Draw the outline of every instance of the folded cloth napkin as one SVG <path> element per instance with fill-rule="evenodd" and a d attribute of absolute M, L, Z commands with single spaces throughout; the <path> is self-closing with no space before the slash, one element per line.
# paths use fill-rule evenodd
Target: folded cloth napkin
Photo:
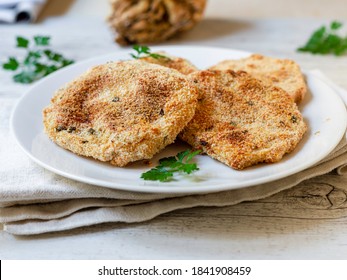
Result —
<path fill-rule="evenodd" d="M 46 1 L 47 0 L 0 0 L 0 22 L 8 23 L 27 22 L 32 22 L 36 20 Z"/>
<path fill-rule="evenodd" d="M 161 214 L 174 210 L 199 206 L 221 206 L 234 205 L 244 201 L 250 201 L 265 198 L 279 192 L 298 185 L 305 180 L 336 170 L 336 176 L 347 182 L 347 167 L 347 141 L 345 136 L 336 148 L 323 160 L 317 164 L 303 171 L 279 180 L 251 187 L 215 193 L 203 194 L 161 194 L 129 192 L 90 185 L 67 179 L 44 169 L 34 163 L 24 155 L 9 133 L 8 122 L 9 114 L 13 106 L 14 100 L 0 97 L 1 107 L 6 109 L 0 112 L 0 129 L 4 132 L 0 136 L 0 158 L 3 163 L 0 172 L 0 222 L 4 224 L 4 230 L 10 233 L 18 235 L 28 235 L 67 230 L 79 227 L 109 222 L 122 222 L 131 223 L 149 220 Z M 315 75 L 323 79 L 347 102 L 347 92 L 335 85 L 318 71 L 312 71 L 309 75 Z"/>

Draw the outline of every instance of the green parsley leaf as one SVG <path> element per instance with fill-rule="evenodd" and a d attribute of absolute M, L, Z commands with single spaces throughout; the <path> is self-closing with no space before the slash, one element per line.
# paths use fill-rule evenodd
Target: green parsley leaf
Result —
<path fill-rule="evenodd" d="M 297 49 L 297 51 L 305 52 L 309 52 L 315 54 L 334 54 L 338 56 L 345 54 L 347 50 L 347 36 L 343 37 L 337 32 L 342 28 L 342 23 L 337 21 L 333 21 L 329 27 L 322 26 L 313 33 L 305 45 Z"/>
<path fill-rule="evenodd" d="M 192 152 L 187 154 L 186 157 L 186 161 L 189 162 L 194 158 L 192 157 L 194 157 L 202 152 L 199 150 L 196 151 Z"/>
<path fill-rule="evenodd" d="M 134 45 L 133 49 L 139 53 L 141 54 L 142 53 L 149 54 L 150 52 L 150 48 L 147 46 L 138 45 Z"/>
<path fill-rule="evenodd" d="M 159 165 L 146 172 L 141 175 L 141 178 L 145 180 L 150 180 L 154 181 L 167 182 L 173 179 L 174 173 L 183 173 L 190 174 L 194 171 L 199 170 L 196 163 L 191 163 L 192 159 L 202 151 L 193 151 L 187 150 L 176 154 L 178 155 L 170 157 L 159 159 Z"/>
<path fill-rule="evenodd" d="M 27 48 L 29 44 L 29 40 L 26 39 L 26 38 L 18 36 L 17 38 L 16 36 L 17 46 L 19 48 Z"/>
<path fill-rule="evenodd" d="M 47 75 L 58 70 L 59 68 L 58 66 L 54 65 L 50 65 L 46 66 L 46 75 Z"/>
<path fill-rule="evenodd" d="M 34 36 L 34 40 L 36 45 L 39 46 L 47 46 L 49 45 L 50 37 L 46 36 Z"/>
<path fill-rule="evenodd" d="M 341 28 L 342 27 L 342 23 L 337 21 L 333 21 L 330 26 L 331 29 L 333 30 L 337 30 Z"/>
<path fill-rule="evenodd" d="M 43 64 L 39 63 L 34 63 L 34 72 L 38 74 L 39 73 L 46 73 L 46 70 L 47 66 Z"/>
<path fill-rule="evenodd" d="M 177 163 L 176 157 L 174 156 L 171 157 L 163 158 L 159 160 L 160 166 L 167 167 L 171 166 L 176 163 Z"/>
<path fill-rule="evenodd" d="M 73 60 L 63 59 L 61 62 L 62 67 L 64 67 L 74 63 L 74 61 Z"/>
<path fill-rule="evenodd" d="M 154 53 L 150 53 L 149 56 L 156 59 L 170 59 L 168 57 L 160 54 Z"/>
<path fill-rule="evenodd" d="M 23 71 L 18 74 L 16 74 L 13 78 L 14 81 L 20 83 L 27 84 L 32 83 L 35 79 L 35 74 L 34 76 L 33 72 L 27 72 Z"/>
<path fill-rule="evenodd" d="M 44 54 L 46 55 L 49 60 L 57 62 L 61 62 L 66 59 L 60 54 L 55 52 L 53 52 L 50 50 L 44 50 Z"/>
<path fill-rule="evenodd" d="M 13 80 L 18 83 L 22 83 L 26 84 L 34 82 L 51 73 L 56 71 L 61 68 L 71 64 L 75 61 L 66 58 L 61 54 L 52 51 L 48 49 L 41 48 L 49 45 L 50 37 L 46 36 L 34 36 L 34 47 L 30 48 L 28 46 L 30 45 L 30 41 L 20 36 L 16 37 L 17 47 L 22 48 L 26 48 L 27 50 L 26 56 L 21 61 L 14 57 L 9 57 L 7 62 L 3 63 L 2 68 L 9 71 L 16 71 L 15 75 L 13 76 Z"/>
<path fill-rule="evenodd" d="M 23 62 L 24 65 L 30 65 L 38 60 L 41 56 L 40 52 L 36 51 L 29 51 Z"/>
<path fill-rule="evenodd" d="M 169 59 L 169 58 L 163 55 L 158 54 L 156 53 L 152 53 L 149 47 L 147 46 L 135 45 L 134 44 L 133 49 L 136 53 L 134 54 L 130 54 L 134 59 L 138 59 L 142 58 L 151 57 L 157 59 Z"/>
<path fill-rule="evenodd" d="M 19 65 L 18 61 L 13 57 L 10 57 L 8 61 L 9 62 L 4 63 L 3 65 L 3 69 L 13 71 L 17 70 L 17 69 Z"/>
<path fill-rule="evenodd" d="M 141 175 L 141 178 L 145 180 L 154 180 L 162 182 L 166 182 L 170 180 L 173 176 L 174 175 L 172 171 L 169 171 L 161 167 L 157 167 L 159 168 L 153 168 L 150 170 L 146 172 Z"/>

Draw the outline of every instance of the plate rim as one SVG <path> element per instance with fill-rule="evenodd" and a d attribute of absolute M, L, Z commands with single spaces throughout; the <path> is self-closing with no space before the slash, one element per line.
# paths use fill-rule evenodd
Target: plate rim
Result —
<path fill-rule="evenodd" d="M 44 78 L 30 86 L 17 101 L 10 115 L 10 131 L 14 138 L 16 143 L 29 158 L 44 168 L 54 173 L 69 179 L 99 187 L 104 187 L 122 191 L 131 191 L 141 193 L 155 193 L 186 194 L 209 193 L 246 188 L 276 181 L 297 173 L 313 166 L 333 151 L 340 142 L 346 131 L 338 132 L 341 134 L 336 141 L 325 154 L 320 157 L 314 162 L 304 168 L 300 165 L 284 175 L 271 176 L 272 179 L 267 179 L 270 177 L 258 178 L 247 181 L 247 185 L 240 185 L 235 187 L 231 184 L 214 184 L 213 187 L 209 186 L 199 186 L 198 189 L 194 189 L 185 187 L 159 186 L 146 186 L 146 180 L 142 186 L 137 185 L 131 186 L 115 182 L 109 182 L 70 173 L 57 169 L 37 158 L 22 144 L 16 133 L 16 130 L 14 124 L 15 115 L 21 103 L 27 98 L 29 98 L 27 93 L 43 83 L 47 83 L 57 75 L 61 75 L 62 71 L 73 67 L 77 67 L 81 64 L 85 64 L 89 62 L 105 59 L 106 57 L 115 56 L 120 53 L 124 53 L 132 49 L 125 49 L 82 60 L 50 75 Z M 167 45 L 150 47 L 154 50 L 165 49 L 186 49 L 190 48 L 209 49 L 214 51 L 219 50 L 238 53 L 245 55 L 251 55 L 252 52 L 229 48 L 206 46 L 199 46 L 189 45 L 183 46 Z M 332 90 L 336 99 L 343 105 L 345 104 L 342 99 L 328 83 L 319 77 L 314 75 L 314 78 L 317 79 Z M 347 128 L 347 113 L 345 106 L 344 123 L 344 127 Z M 304 71 L 302 72 L 306 75 L 308 74 Z"/>

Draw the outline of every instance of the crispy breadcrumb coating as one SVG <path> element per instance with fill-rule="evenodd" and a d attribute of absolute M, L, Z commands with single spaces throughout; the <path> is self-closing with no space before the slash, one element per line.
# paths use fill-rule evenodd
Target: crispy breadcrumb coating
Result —
<path fill-rule="evenodd" d="M 302 138 L 306 130 L 306 125 L 296 105 L 288 94 L 279 88 L 259 81 L 243 71 L 235 72 L 230 70 L 224 71 L 206 71 L 194 72 L 190 77 L 198 86 L 200 93 L 199 101 L 194 118 L 189 122 L 180 135 L 181 139 L 185 141 L 197 149 L 201 149 L 210 156 L 235 169 L 242 169 L 263 162 L 277 162 L 287 153 L 292 152 Z"/>
<path fill-rule="evenodd" d="M 197 103 L 197 90 L 194 84 L 184 75 L 175 70 L 141 61 L 132 61 L 112 62 L 94 67 L 56 92 L 49 106 L 44 109 L 43 114 L 45 131 L 50 139 L 62 147 L 79 155 L 90 157 L 119 166 L 124 166 L 131 162 L 143 159 L 149 159 L 166 146 L 174 141 L 178 134 L 193 117 Z"/>

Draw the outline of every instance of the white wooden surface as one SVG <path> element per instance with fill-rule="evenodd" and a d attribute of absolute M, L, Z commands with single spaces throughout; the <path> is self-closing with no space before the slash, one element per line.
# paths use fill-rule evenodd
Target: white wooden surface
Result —
<path fill-rule="evenodd" d="M 59 233 L 47 234 L 31 237 L 16 237 L 0 231 L 0 259 L 347 259 L 347 211 L 344 205 L 340 203 L 338 213 L 332 205 L 336 202 L 329 197 L 332 190 L 327 185 L 317 189 L 314 184 L 308 184 L 305 191 L 294 189 L 261 201 L 220 208 L 197 208 L 177 211 L 160 216 L 148 222 L 136 224 L 108 224 Z M 318 68 L 339 85 L 347 88 L 347 57 L 317 56 L 296 53 L 295 49 L 305 41 L 313 29 L 329 21 L 321 19 L 248 19 L 241 20 L 213 19 L 208 17 L 195 29 L 168 44 L 220 46 L 257 52 L 274 56 L 292 58 L 299 62 L 305 70 Z M 49 20 L 39 24 L 30 26 L 0 26 L 0 60 L 13 54 L 13 43 L 16 35 L 47 34 L 52 35 L 54 48 L 62 52 L 67 56 L 79 60 L 114 51 L 120 48 L 112 42 L 112 36 L 101 16 L 88 16 Z M 17 98 L 23 94 L 25 87 L 13 84 L 9 76 L 0 70 L 0 94 L 5 95 L 9 98 Z M 346 194 L 344 190 L 336 190 L 338 201 L 346 202 Z"/>

